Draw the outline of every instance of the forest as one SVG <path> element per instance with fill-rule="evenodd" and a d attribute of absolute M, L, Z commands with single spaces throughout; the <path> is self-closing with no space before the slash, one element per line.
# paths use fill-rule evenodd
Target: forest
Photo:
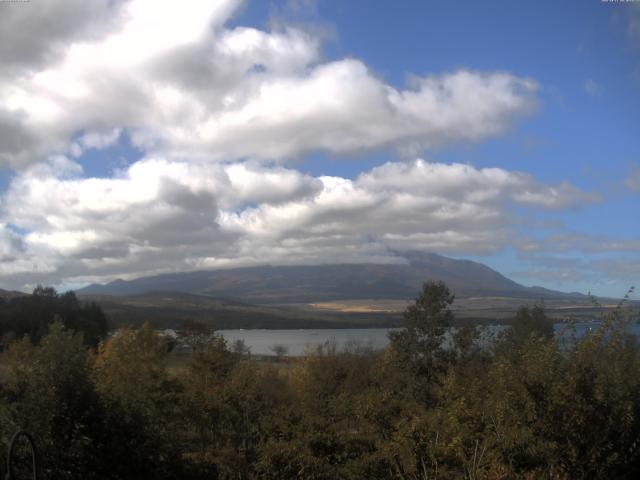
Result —
<path fill-rule="evenodd" d="M 578 337 L 569 321 L 562 335 L 557 335 L 541 304 L 519 308 L 510 328 L 490 338 L 472 323 L 451 329 L 453 295 L 442 282 L 428 282 L 404 314 L 404 328 L 391 334 L 389 347 L 379 352 L 358 344 L 341 348 L 327 343 L 299 357 L 258 362 L 250 353 L 227 345 L 223 337 L 192 329 L 182 333 L 194 350 L 183 364 L 175 366 L 170 344 L 148 323 L 139 328 L 129 327 L 108 336 L 106 318 L 97 305 L 81 305 L 72 293 L 59 295 L 52 289 L 41 288 L 23 299 L 4 300 L 0 308 L 0 441 L 5 448 L 14 432 L 22 428 L 33 435 L 38 453 L 39 479 L 408 479 L 633 479 L 640 475 L 640 356 L 636 339 L 626 329 L 635 320 L 622 301 L 593 331 Z M 29 478 L 29 450 L 25 443 L 17 451 L 15 478 Z"/>

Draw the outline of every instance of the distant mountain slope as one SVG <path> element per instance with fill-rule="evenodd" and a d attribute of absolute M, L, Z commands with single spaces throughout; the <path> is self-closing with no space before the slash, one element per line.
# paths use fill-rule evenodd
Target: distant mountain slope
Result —
<path fill-rule="evenodd" d="M 258 304 L 288 304 L 350 299 L 410 299 L 418 293 L 422 282 L 429 280 L 443 280 L 459 297 L 480 296 L 497 296 L 531 298 L 569 298 L 582 296 L 549 290 L 539 287 L 524 287 L 483 264 L 467 260 L 458 260 L 438 255 L 412 252 L 402 254 L 408 263 L 400 264 L 358 264 L 295 266 L 264 266 L 221 270 L 175 273 L 139 278 L 131 281 L 117 280 L 104 285 L 94 284 L 77 291 L 80 295 L 134 295 L 152 291 L 170 291 L 206 295 Z"/>
<path fill-rule="evenodd" d="M 315 311 L 307 309 L 252 305 L 231 301 L 220 300 L 207 296 L 178 292 L 163 291 L 124 296 L 94 295 L 80 295 L 81 300 L 97 302 L 108 316 L 111 328 L 116 328 L 129 325 L 138 326 L 149 320 L 157 328 L 179 328 L 183 320 L 190 319 L 197 320 L 218 329 L 233 328 L 284 328 L 288 329 L 311 328 L 345 328 L 386 327 L 399 326 L 401 316 L 397 313 L 374 313 L 348 314 L 337 312 Z"/>
<path fill-rule="evenodd" d="M 20 297 L 28 295 L 28 294 L 22 292 L 16 291 L 12 291 L 1 289 L 0 290 L 0 298 L 4 300 L 8 300 L 16 297 Z"/>

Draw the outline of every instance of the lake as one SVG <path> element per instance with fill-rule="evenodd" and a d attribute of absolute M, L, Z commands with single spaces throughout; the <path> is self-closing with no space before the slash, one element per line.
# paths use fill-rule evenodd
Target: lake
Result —
<path fill-rule="evenodd" d="M 255 329 L 245 330 L 218 330 L 217 333 L 221 334 L 231 345 L 235 340 L 242 339 L 254 355 L 273 355 L 272 346 L 279 345 L 285 347 L 287 351 L 287 355 L 296 356 L 302 355 L 308 349 L 329 342 L 335 342 L 339 349 L 351 343 L 356 343 L 376 349 L 384 349 L 388 344 L 388 332 L 397 329 L 383 328 L 374 328 L 370 329 L 314 329 L 280 330 Z M 576 332 L 580 336 L 591 330 L 596 329 L 600 323 L 599 321 L 576 322 Z M 630 332 L 640 339 L 640 324 L 632 323 L 629 327 Z M 504 326 L 489 326 L 489 332 L 496 333 L 505 328 Z M 568 324 L 559 323 L 555 325 L 556 332 L 561 332 Z"/>
<path fill-rule="evenodd" d="M 221 334 L 230 344 L 239 339 L 244 340 L 246 345 L 251 349 L 251 353 L 257 355 L 275 355 L 271 349 L 275 345 L 280 345 L 287 348 L 287 355 L 298 356 L 303 354 L 307 348 L 311 348 L 329 341 L 337 343 L 339 349 L 350 343 L 357 342 L 358 344 L 370 346 L 374 349 L 384 349 L 388 343 L 387 333 L 394 329 L 384 328 L 373 328 L 371 329 L 314 329 L 280 330 L 255 329 L 247 330 L 219 330 L 215 332 Z"/>

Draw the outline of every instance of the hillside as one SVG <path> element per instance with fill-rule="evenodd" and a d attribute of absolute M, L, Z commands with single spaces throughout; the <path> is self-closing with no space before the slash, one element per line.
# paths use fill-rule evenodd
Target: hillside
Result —
<path fill-rule="evenodd" d="M 374 327 L 391 327 L 400 325 L 400 316 L 398 312 L 347 313 L 280 307 L 250 305 L 238 302 L 215 299 L 211 297 L 180 292 L 149 292 L 143 294 L 124 296 L 94 295 L 80 295 L 81 300 L 97 302 L 108 316 L 111 328 L 130 325 L 139 326 L 146 321 L 151 321 L 156 328 L 178 328 L 184 319 L 197 320 L 218 329 L 255 328 L 286 329 L 313 328 L 351 328 Z"/>
<path fill-rule="evenodd" d="M 443 280 L 458 297 L 511 297 L 536 299 L 545 298 L 585 298 L 579 294 L 571 294 L 549 290 L 538 287 L 524 287 L 485 265 L 474 261 L 453 259 L 435 254 L 413 253 L 403 253 L 401 258 L 406 263 L 392 264 L 355 264 L 299 266 L 265 266 L 220 270 L 174 273 L 140 278 L 128 281 L 117 280 L 104 285 L 94 284 L 77 291 L 81 295 L 135 295 L 152 291 L 170 291 L 204 295 L 264 305 L 285 304 L 298 304 L 353 299 L 388 299 L 405 300 L 413 298 L 418 292 L 422 283 L 428 280 Z"/>
<path fill-rule="evenodd" d="M 16 291 L 12 291 L 8 290 L 0 289 L 0 299 L 4 300 L 8 300 L 13 298 L 20 297 L 27 295 L 27 294 L 22 292 Z"/>

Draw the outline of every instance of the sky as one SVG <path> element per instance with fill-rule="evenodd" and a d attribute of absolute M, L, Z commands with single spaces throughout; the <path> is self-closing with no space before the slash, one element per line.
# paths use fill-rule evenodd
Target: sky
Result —
<path fill-rule="evenodd" d="M 162 2 L 155 0 L 43 0 L 0 3 L 0 288 L 28 291 L 40 283 L 61 289 L 161 273 L 270 264 L 403 263 L 403 252 L 415 250 L 480 261 L 522 284 L 621 298 L 640 279 L 640 2 L 558 1 L 422 1 L 238 0 Z"/>

